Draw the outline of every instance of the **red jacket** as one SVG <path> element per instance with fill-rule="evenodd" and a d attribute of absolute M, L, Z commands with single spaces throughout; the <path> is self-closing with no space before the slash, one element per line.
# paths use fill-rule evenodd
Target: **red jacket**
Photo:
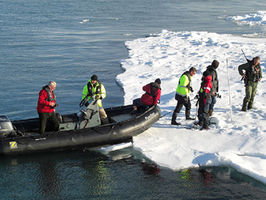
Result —
<path fill-rule="evenodd" d="M 203 93 L 208 94 L 209 94 L 212 88 L 212 76 L 210 75 L 208 76 L 206 76 L 204 80 L 205 80 L 205 84 L 204 84 L 202 89 L 203 91 Z M 206 104 L 206 99 L 208 95 L 205 95 L 204 100 L 204 104 Z"/>
<path fill-rule="evenodd" d="M 55 109 L 50 107 L 49 105 L 51 101 L 52 102 L 56 103 L 55 96 L 51 90 L 49 88 L 46 92 L 45 87 L 39 92 L 39 96 L 37 106 L 37 112 L 40 113 L 51 113 L 55 111 Z M 47 91 L 51 92 L 50 93 L 50 95 L 52 99 L 53 100 L 49 101 L 49 97 Z M 48 87 L 47 85 L 46 87 Z"/>
<path fill-rule="evenodd" d="M 150 106 L 151 105 L 157 105 L 158 102 L 160 98 L 161 94 L 161 89 L 157 83 L 151 83 L 149 84 L 148 84 L 144 86 L 143 87 L 143 91 L 147 92 L 146 93 L 142 95 L 141 100 L 141 102 L 142 104 Z"/>

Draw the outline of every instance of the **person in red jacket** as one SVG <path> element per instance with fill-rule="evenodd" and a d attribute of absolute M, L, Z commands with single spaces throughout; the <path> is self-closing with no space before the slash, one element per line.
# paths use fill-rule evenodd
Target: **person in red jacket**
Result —
<path fill-rule="evenodd" d="M 142 88 L 146 93 L 141 96 L 142 97 L 134 100 L 133 101 L 133 109 L 132 114 L 135 114 L 137 111 L 138 107 L 150 107 L 154 105 L 157 105 L 160 99 L 161 93 L 161 89 L 160 87 L 161 81 L 158 77 L 155 81 L 155 82 L 150 83 L 146 85 Z"/>
<path fill-rule="evenodd" d="M 209 110 L 211 103 L 211 90 L 213 86 L 212 83 L 212 78 L 211 74 L 203 74 L 203 76 L 201 86 L 199 93 L 199 109 L 198 111 L 199 125 L 203 125 L 202 126 L 201 130 L 205 129 L 209 129 L 208 124 L 209 126 Z"/>
<path fill-rule="evenodd" d="M 47 120 L 49 120 L 51 123 L 52 128 L 54 131 L 58 131 L 59 127 L 59 123 L 56 117 L 55 111 L 56 103 L 56 97 L 54 93 L 55 87 L 56 89 L 56 84 L 54 81 L 50 81 L 48 85 L 44 86 L 40 92 L 39 91 L 39 96 L 37 106 L 37 111 L 39 115 L 40 125 L 40 134 L 44 134 L 46 127 Z"/>

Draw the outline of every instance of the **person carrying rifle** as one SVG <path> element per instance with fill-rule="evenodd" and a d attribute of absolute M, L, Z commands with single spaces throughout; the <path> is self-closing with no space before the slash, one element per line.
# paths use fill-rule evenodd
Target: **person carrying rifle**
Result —
<path fill-rule="evenodd" d="M 256 56 L 258 57 L 254 57 L 251 61 L 247 59 L 247 63 L 243 64 L 238 67 L 239 74 L 242 76 L 242 80 L 244 80 L 245 86 L 245 96 L 243 100 L 243 103 L 241 111 L 246 111 L 253 108 L 254 98 L 256 94 L 258 82 L 261 81 L 262 75 L 262 71 L 260 65 L 260 57 Z"/>

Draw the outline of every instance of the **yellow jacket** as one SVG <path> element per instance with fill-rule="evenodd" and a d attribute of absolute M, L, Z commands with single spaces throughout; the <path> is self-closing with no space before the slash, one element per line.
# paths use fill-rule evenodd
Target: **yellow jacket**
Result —
<path fill-rule="evenodd" d="M 94 84 L 93 85 L 90 79 L 87 84 L 84 86 L 83 90 L 82 99 L 87 98 L 88 101 L 92 99 L 94 97 L 98 96 L 99 98 L 97 102 L 100 108 L 102 108 L 102 101 L 100 101 L 106 97 L 106 92 L 105 88 L 103 84 L 99 83 L 99 81 L 98 81 Z"/>
<path fill-rule="evenodd" d="M 191 90 L 189 90 L 191 79 L 191 77 L 188 72 L 184 72 L 186 73 L 182 73 L 184 74 L 180 77 L 179 82 L 177 86 L 176 93 L 180 95 L 180 96 L 187 97 L 189 96 L 189 91 Z"/>

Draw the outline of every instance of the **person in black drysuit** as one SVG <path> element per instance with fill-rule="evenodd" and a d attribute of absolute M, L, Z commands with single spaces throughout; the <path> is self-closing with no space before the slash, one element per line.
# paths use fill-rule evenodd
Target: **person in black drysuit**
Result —
<path fill-rule="evenodd" d="M 205 73 L 212 76 L 212 88 L 210 92 L 211 100 L 210 106 L 209 109 L 209 116 L 212 116 L 214 108 L 214 106 L 216 103 L 216 99 L 218 94 L 219 88 L 219 82 L 217 73 L 216 69 L 218 68 L 219 64 L 220 63 L 216 60 L 213 60 L 211 65 L 209 65 L 204 73 Z"/>
<path fill-rule="evenodd" d="M 208 74 L 209 71 L 205 71 L 203 74 L 202 82 L 201 83 L 201 87 L 199 93 L 199 101 L 198 118 L 199 120 L 198 125 L 202 126 L 201 130 L 205 129 L 207 130 L 209 129 L 208 124 L 209 126 L 209 111 L 211 103 L 211 98 L 212 82 L 212 78 L 211 74 Z"/>

